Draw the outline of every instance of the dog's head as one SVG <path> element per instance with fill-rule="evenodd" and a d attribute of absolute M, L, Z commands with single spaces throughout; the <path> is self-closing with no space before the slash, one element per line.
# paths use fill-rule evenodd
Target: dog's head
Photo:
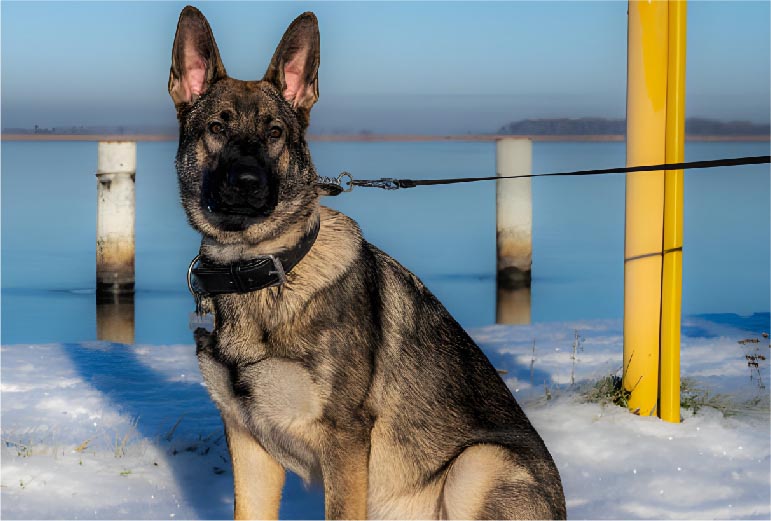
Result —
<path fill-rule="evenodd" d="M 205 17 L 195 8 L 188 6 L 181 13 L 173 46 L 169 85 L 169 92 L 176 106 L 180 127 L 180 139 L 176 162 L 182 203 L 190 224 L 205 236 L 224 244 L 257 243 L 276 236 L 293 224 L 307 223 L 317 210 L 318 198 L 315 187 L 317 177 L 304 136 L 311 108 L 318 98 L 319 35 L 316 17 L 311 13 L 304 13 L 292 22 L 281 39 L 263 79 L 258 81 L 242 81 L 228 77 L 210 27 Z"/>

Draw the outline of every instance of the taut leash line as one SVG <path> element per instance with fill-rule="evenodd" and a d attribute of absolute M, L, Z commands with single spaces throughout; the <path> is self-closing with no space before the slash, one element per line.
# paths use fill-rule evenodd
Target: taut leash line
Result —
<path fill-rule="evenodd" d="M 331 193 L 328 195 L 338 195 L 341 191 L 350 192 L 354 186 L 392 190 L 424 186 L 443 185 L 505 179 L 531 178 L 561 176 L 581 176 L 671 170 L 705 169 L 719 167 L 764 164 L 771 163 L 771 156 L 750 156 L 712 160 L 637 166 L 602 169 L 584 170 L 538 174 L 525 174 L 510 176 L 469 177 L 461 178 L 420 180 L 391 178 L 369 179 L 354 179 L 349 172 L 342 172 L 336 180 L 339 186 L 335 193 Z M 327 178 L 323 179 L 328 183 L 333 180 Z M 347 179 L 348 183 L 344 187 L 343 182 Z"/>

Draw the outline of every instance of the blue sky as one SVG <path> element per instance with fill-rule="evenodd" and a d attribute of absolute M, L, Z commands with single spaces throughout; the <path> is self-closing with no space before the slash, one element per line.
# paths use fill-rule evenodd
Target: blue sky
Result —
<path fill-rule="evenodd" d="M 195 2 L 210 21 L 229 75 L 242 79 L 260 78 L 285 27 L 300 12 L 312 9 L 319 18 L 322 42 L 320 81 L 321 98 L 312 115 L 312 129 L 322 131 L 451 132 L 493 131 L 509 121 L 530 117 L 624 117 L 625 106 L 626 56 L 626 1 L 591 2 Z M 185 2 L 21 2 L 4 0 L 0 5 L 2 17 L 2 127 L 93 125 L 175 125 L 174 110 L 166 89 L 171 48 L 178 14 Z M 689 3 L 687 93 L 687 115 L 764 122 L 769 121 L 769 2 L 693 1 Z"/>

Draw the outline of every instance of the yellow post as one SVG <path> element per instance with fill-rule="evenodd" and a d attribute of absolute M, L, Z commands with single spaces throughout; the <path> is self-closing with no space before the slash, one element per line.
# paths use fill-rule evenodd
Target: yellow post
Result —
<path fill-rule="evenodd" d="M 624 297 L 624 388 L 631 392 L 629 408 L 640 415 L 662 414 L 658 399 L 662 390 L 667 393 L 667 405 L 671 405 L 675 371 L 678 388 L 674 391 L 679 407 L 679 379 L 680 277 L 682 234 L 682 172 L 666 173 L 660 171 L 628 174 L 626 181 L 625 290 Z M 657 164 L 682 157 L 683 144 L 684 90 L 685 4 L 679 1 L 630 1 L 628 30 L 627 159 L 627 165 Z M 666 381 L 660 378 L 662 361 L 667 372 Z M 665 256 L 663 251 L 679 248 Z M 669 347 L 662 354 L 662 343 Z"/>
<path fill-rule="evenodd" d="M 661 346 L 659 415 L 665 421 L 680 422 L 680 344 L 682 276 L 683 216 L 683 170 L 665 172 L 665 194 L 663 251 Z M 670 1 L 668 16 L 669 37 L 668 62 L 666 147 L 666 163 L 684 162 L 685 111 L 686 10 L 686 1 Z"/>
<path fill-rule="evenodd" d="M 659 343 L 661 304 L 662 240 L 664 195 L 664 172 L 644 172 L 626 175 L 626 202 L 624 288 L 624 388 L 631 393 L 629 408 L 645 416 L 656 413 L 658 389 Z M 666 2 L 630 1 L 628 11 L 627 166 L 663 163 L 665 158 L 666 102 L 667 94 L 667 27 L 668 11 Z"/>

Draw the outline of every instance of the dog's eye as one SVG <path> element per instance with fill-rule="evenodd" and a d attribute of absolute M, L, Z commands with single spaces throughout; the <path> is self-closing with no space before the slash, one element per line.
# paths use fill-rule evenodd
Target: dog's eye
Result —
<path fill-rule="evenodd" d="M 276 139 L 280 138 L 282 134 L 282 129 L 279 127 L 275 126 L 270 129 L 269 134 L 271 138 Z"/>
<path fill-rule="evenodd" d="M 224 127 L 222 123 L 216 121 L 209 124 L 209 131 L 213 133 L 213 134 L 217 134 L 221 133 L 224 129 Z"/>

